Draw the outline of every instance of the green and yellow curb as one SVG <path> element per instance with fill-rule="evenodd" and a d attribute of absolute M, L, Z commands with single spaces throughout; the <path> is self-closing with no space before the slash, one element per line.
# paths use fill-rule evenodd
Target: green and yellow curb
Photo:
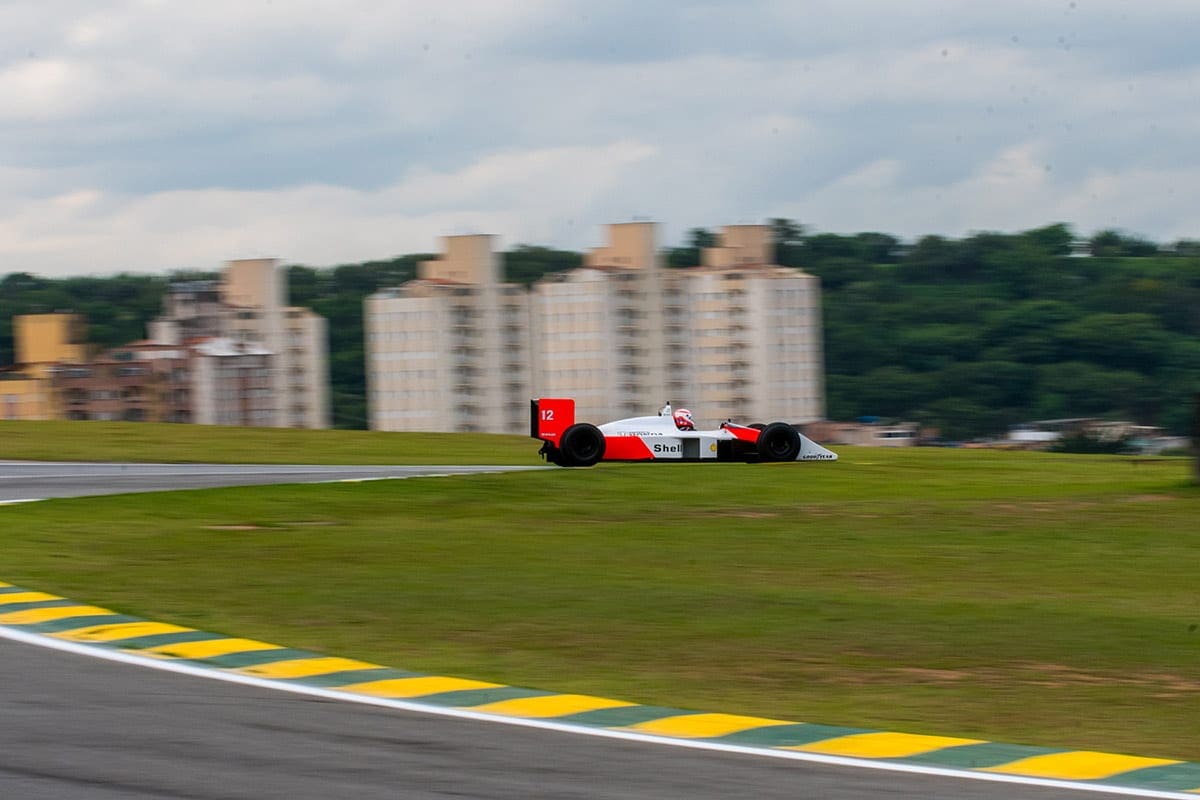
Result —
<path fill-rule="evenodd" d="M 625 732 L 676 741 L 683 740 L 752 749 L 867 761 L 993 776 L 1068 782 L 1173 795 L 1200 796 L 1200 763 L 1097 752 L 1005 744 L 974 739 L 858 729 L 738 715 L 679 710 L 584 695 L 548 692 L 462 678 L 429 675 L 147 620 L 0 582 L 0 627 L 81 646 L 116 651 L 138 658 L 183 663 L 208 670 L 294 686 L 301 685 L 358 698 L 377 698 L 514 719 L 544 721 L 578 728 Z"/>

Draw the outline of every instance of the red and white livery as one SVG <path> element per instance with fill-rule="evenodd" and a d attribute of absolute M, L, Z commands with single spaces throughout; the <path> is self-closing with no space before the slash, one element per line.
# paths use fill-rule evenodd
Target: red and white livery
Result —
<path fill-rule="evenodd" d="M 690 412 L 685 409 L 673 410 L 668 402 L 656 415 L 630 418 L 597 425 L 575 421 L 575 401 L 569 398 L 539 398 L 531 401 L 531 436 L 543 442 L 540 453 L 548 461 L 561 466 L 586 467 L 601 461 L 739 461 L 744 462 L 835 461 L 838 455 L 798 433 L 793 425 L 783 422 L 743 425 L 728 420 L 713 430 L 697 430 Z"/>

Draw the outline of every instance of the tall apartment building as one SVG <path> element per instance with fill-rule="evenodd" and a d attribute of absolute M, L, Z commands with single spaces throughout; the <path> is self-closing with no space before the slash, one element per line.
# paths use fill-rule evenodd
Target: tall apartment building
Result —
<path fill-rule="evenodd" d="M 372 429 L 388 431 L 457 431 L 510 432 L 528 425 L 529 378 L 528 297 L 523 287 L 502 283 L 492 235 L 446 236 L 442 257 L 420 264 L 417 279 L 398 288 L 382 290 L 365 300 L 365 327 L 369 408 Z"/>
<path fill-rule="evenodd" d="M 269 397 L 265 400 L 258 394 L 247 410 L 260 422 L 252 423 L 268 427 L 328 428 L 330 424 L 327 328 L 325 319 L 305 308 L 287 306 L 287 273 L 274 258 L 228 261 L 220 281 L 190 281 L 172 285 L 164 301 L 164 313 L 149 325 L 150 341 L 163 344 L 180 345 L 199 338 L 228 339 L 254 351 L 256 356 L 269 355 L 269 387 Z M 230 359 L 237 355 L 250 355 L 249 351 L 209 357 Z M 220 345 L 216 349 L 223 354 L 230 348 Z"/>
<path fill-rule="evenodd" d="M 765 225 L 740 225 L 721 228 L 718 247 L 704 249 L 699 268 L 664 269 L 657 254 L 652 222 L 608 226 L 610 245 L 591 251 L 582 269 L 544 279 L 534 286 L 532 303 L 535 358 L 534 385 L 536 394 L 575 396 L 579 417 L 600 420 L 646 412 L 667 401 L 692 408 L 704 425 L 730 418 L 741 420 L 807 422 L 823 418 L 824 402 L 819 280 L 803 271 L 773 265 L 772 229 Z"/>
<path fill-rule="evenodd" d="M 666 270 L 658 253 L 653 222 L 608 225 L 608 244 L 589 253 L 582 268 L 544 278 L 527 295 L 520 288 L 501 283 L 490 237 L 449 237 L 444 258 L 423 266 L 420 280 L 368 297 L 366 308 L 369 397 L 374 430 L 477 430 L 517 433 L 526 431 L 529 397 L 566 395 L 576 398 L 578 417 L 598 421 L 648 412 L 667 401 L 692 408 L 703 425 L 723 420 L 809 422 L 823 417 L 823 382 L 819 282 L 804 272 L 772 265 L 771 228 L 760 225 L 731 226 L 721 230 L 719 246 L 705 250 L 701 267 Z"/>
<path fill-rule="evenodd" d="M 729 418 L 767 422 L 774 420 L 805 423 L 824 418 L 824 373 L 819 279 L 802 271 L 773 265 L 772 229 L 765 225 L 738 225 L 721 228 L 718 247 L 704 249 L 700 268 L 669 271 L 665 294 L 668 374 L 676 380 L 671 399 L 692 404 L 702 419 L 712 422 Z"/>
<path fill-rule="evenodd" d="M 578 418 L 598 420 L 648 413 L 669 398 L 673 389 L 665 358 L 663 287 L 665 270 L 656 246 L 654 223 L 638 222 L 608 225 L 609 244 L 587 253 L 583 267 L 543 279 L 534 285 L 531 295 L 531 345 L 533 360 L 533 396 L 574 396 Z"/>

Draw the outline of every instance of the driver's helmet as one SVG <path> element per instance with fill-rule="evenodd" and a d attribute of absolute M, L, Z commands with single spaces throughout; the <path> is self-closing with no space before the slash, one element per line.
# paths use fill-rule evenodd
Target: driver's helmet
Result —
<path fill-rule="evenodd" d="M 694 423 L 692 415 L 690 411 L 686 409 L 679 409 L 673 412 L 674 422 L 678 430 L 694 430 Z"/>

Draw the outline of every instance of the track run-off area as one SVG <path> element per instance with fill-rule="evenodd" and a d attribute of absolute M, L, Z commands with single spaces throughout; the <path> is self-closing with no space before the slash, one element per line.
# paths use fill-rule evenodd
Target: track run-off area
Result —
<path fill-rule="evenodd" d="M 314 797 L 340 793 L 358 797 L 445 796 L 727 797 L 734 791 L 761 797 L 1057 798 L 1093 794 L 1176 798 L 1200 796 L 1200 764 L 1124 755 L 1009 745 L 978 740 L 832 727 L 807 723 L 647 706 L 606 698 L 541 691 L 446 676 L 430 675 L 130 616 L 26 587 L 0 583 L 0 657 L 6 673 L 0 706 L 6 724 L 0 737 L 0 797 L 245 797 Z M 250 484 L 387 479 L 508 470 L 512 467 L 288 467 L 0 462 L 0 502 L 34 501 L 45 498 Z"/>

